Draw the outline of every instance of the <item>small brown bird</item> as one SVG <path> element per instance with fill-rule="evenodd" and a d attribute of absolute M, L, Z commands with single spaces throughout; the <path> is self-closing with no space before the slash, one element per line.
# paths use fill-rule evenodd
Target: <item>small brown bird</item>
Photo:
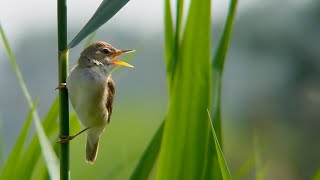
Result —
<path fill-rule="evenodd" d="M 72 139 L 76 136 L 87 130 L 86 157 L 87 162 L 91 164 L 95 162 L 98 151 L 100 137 L 110 120 L 113 108 L 113 104 L 115 93 L 115 84 L 111 77 L 111 72 L 115 67 L 120 66 L 133 67 L 133 66 L 122 61 L 114 59 L 119 56 L 133 51 L 135 50 L 119 50 L 105 42 L 98 41 L 85 48 L 81 54 L 77 65 L 74 66 L 67 78 L 66 85 L 68 89 L 69 98 L 78 118 L 86 128 L 74 136 L 64 137 L 60 140 L 60 144 L 66 142 Z"/>

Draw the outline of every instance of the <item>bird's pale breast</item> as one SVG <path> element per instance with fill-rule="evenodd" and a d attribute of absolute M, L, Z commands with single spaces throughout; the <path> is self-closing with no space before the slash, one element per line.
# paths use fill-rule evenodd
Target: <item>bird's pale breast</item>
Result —
<path fill-rule="evenodd" d="M 105 125 L 107 121 L 108 113 L 105 104 L 108 91 L 106 85 L 108 77 L 104 69 L 100 66 L 96 66 L 90 67 L 80 68 L 76 65 L 71 71 L 67 79 L 67 86 L 71 103 L 79 119 L 85 127 L 91 127 Z"/>

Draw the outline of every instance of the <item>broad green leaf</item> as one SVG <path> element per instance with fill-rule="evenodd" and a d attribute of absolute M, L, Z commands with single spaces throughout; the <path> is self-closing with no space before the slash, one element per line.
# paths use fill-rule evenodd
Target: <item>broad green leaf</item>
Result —
<path fill-rule="evenodd" d="M 210 16 L 211 0 L 192 0 L 191 2 L 184 32 L 179 49 L 178 59 L 176 62 L 174 76 L 170 90 L 170 97 L 169 108 L 167 118 L 165 123 L 161 147 L 159 157 L 156 177 L 158 180 L 195 179 L 200 179 L 204 176 L 206 164 L 207 149 L 209 133 L 209 127 L 206 109 L 210 106 L 210 84 L 211 80 L 210 67 Z"/>
<path fill-rule="evenodd" d="M 218 160 L 221 173 L 224 180 L 232 180 L 230 172 L 225 159 L 220 145 L 219 141 L 215 132 L 215 130 L 213 126 L 209 111 L 208 112 L 208 117 L 211 129 L 212 136 L 214 141 L 215 150 L 216 154 Z"/>
<path fill-rule="evenodd" d="M 46 159 L 46 164 L 48 168 L 51 179 L 59 179 L 59 162 L 55 154 L 54 153 L 49 141 L 45 135 L 44 133 L 40 122 L 40 118 L 37 111 L 35 110 L 33 115 L 34 121 L 38 135 L 40 140 L 40 144 L 45 161 Z M 3 30 L 1 24 L 0 25 L 0 33 L 9 57 L 10 62 L 14 71 L 16 75 L 20 86 L 27 100 L 28 104 L 30 108 L 33 107 L 33 103 L 30 95 L 25 84 L 23 79 L 19 68 L 16 62 L 12 52 L 10 48 L 9 43 Z"/>
<path fill-rule="evenodd" d="M 124 6 L 130 1 L 128 0 L 103 0 L 99 7 L 96 11 L 95 13 L 89 21 L 77 35 L 71 42 L 68 46 L 69 49 L 72 48 L 78 44 L 85 38 L 90 34 L 95 31 L 101 26 L 105 23 L 111 18 Z"/>
<path fill-rule="evenodd" d="M 164 121 L 163 121 L 156 132 L 151 141 L 145 150 L 143 154 L 133 172 L 133 173 L 130 178 L 132 180 L 137 180 L 148 179 L 149 176 L 152 169 L 153 168 L 160 149 L 161 142 L 164 124 Z"/>
<path fill-rule="evenodd" d="M 232 29 L 233 24 L 235 17 L 237 4 L 237 0 L 231 0 L 229 8 L 228 14 L 224 28 L 223 33 L 218 45 L 217 51 L 214 56 L 212 65 L 213 67 L 213 100 L 213 109 L 215 109 L 213 116 L 214 127 L 215 127 L 217 134 L 218 139 L 221 143 L 221 133 L 222 135 L 221 128 L 221 93 L 222 81 L 223 69 L 227 52 L 230 40 Z"/>
<path fill-rule="evenodd" d="M 30 110 L 28 115 L 26 119 L 20 134 L 9 156 L 2 171 L 0 175 L 0 179 L 10 179 L 15 171 L 18 171 L 17 166 L 17 162 L 19 161 L 22 151 L 24 148 L 24 143 L 25 143 L 29 128 L 32 121 L 32 117 L 35 109 L 35 106 L 33 106 Z"/>

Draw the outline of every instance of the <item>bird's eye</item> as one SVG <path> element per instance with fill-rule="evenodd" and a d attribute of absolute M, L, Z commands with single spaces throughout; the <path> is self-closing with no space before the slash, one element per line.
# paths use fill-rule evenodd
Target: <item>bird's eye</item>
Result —
<path fill-rule="evenodd" d="M 107 54 L 111 51 L 107 48 L 104 48 L 103 51 L 106 55 Z"/>

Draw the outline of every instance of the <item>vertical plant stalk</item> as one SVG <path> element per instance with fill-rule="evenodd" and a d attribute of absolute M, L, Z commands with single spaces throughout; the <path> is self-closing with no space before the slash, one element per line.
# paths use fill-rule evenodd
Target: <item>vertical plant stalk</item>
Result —
<path fill-rule="evenodd" d="M 58 14 L 58 55 L 59 77 L 59 84 L 66 83 L 66 80 L 68 68 L 68 60 L 67 37 L 67 7 L 66 0 L 57 0 Z M 67 89 L 59 89 L 59 100 L 60 104 L 59 105 L 60 119 L 59 123 L 60 129 L 60 136 L 69 136 L 69 112 L 68 97 L 68 93 Z M 70 180 L 70 172 L 69 143 L 60 144 L 60 180 Z"/>

